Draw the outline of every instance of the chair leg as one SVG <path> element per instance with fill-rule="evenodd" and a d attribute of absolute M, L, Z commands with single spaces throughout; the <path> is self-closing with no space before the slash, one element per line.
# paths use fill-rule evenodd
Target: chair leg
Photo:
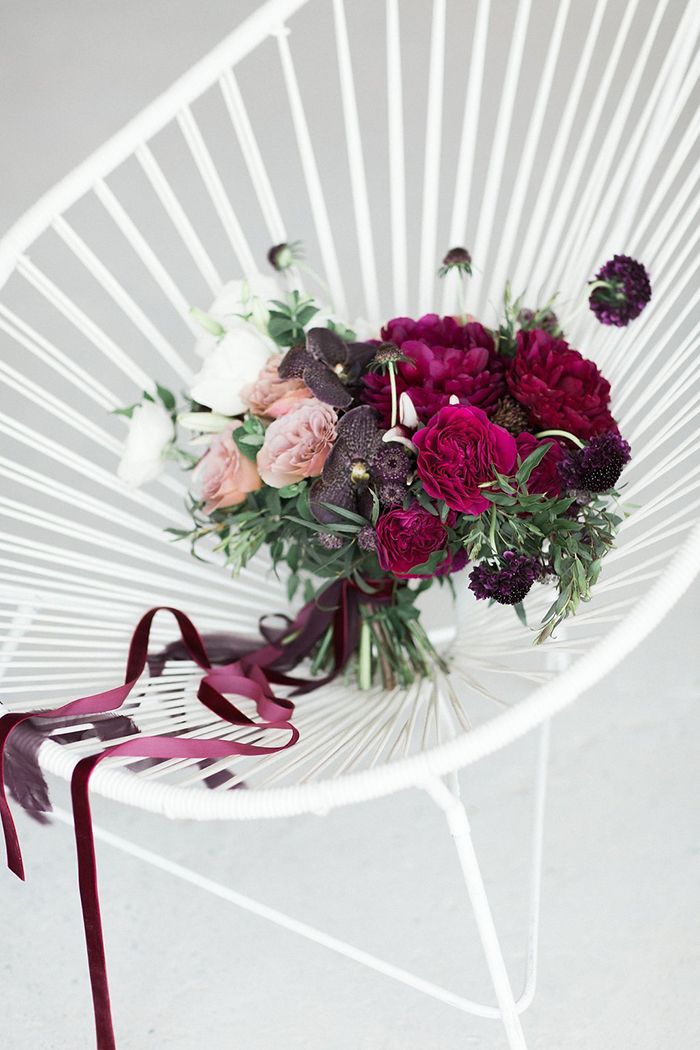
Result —
<path fill-rule="evenodd" d="M 470 825 L 464 805 L 454 790 L 438 777 L 425 784 L 425 788 L 438 806 L 443 810 L 454 841 L 494 989 L 510 1050 L 528 1050 L 513 992 L 508 975 L 472 839 Z"/>

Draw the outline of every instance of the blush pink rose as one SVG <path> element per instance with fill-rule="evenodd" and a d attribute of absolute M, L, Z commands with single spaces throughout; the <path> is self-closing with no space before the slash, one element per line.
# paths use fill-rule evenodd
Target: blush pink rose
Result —
<path fill-rule="evenodd" d="M 258 470 L 264 482 L 272 487 L 280 488 L 306 478 L 319 476 L 334 444 L 336 437 L 337 414 L 334 409 L 314 398 L 302 400 L 295 410 L 279 417 L 271 423 L 266 432 L 264 443 L 258 454 L 257 460 Z"/>
<path fill-rule="evenodd" d="M 276 419 L 296 409 L 301 401 L 312 398 L 312 394 L 301 378 L 294 378 L 283 380 L 279 378 L 279 365 L 283 355 L 277 354 L 270 358 L 260 372 L 256 380 L 242 390 L 241 397 L 255 415 Z"/>
<path fill-rule="evenodd" d="M 196 479 L 199 485 L 201 497 L 205 502 L 204 511 L 209 514 L 218 509 L 237 505 L 244 501 L 248 493 L 258 490 L 263 485 L 255 464 L 242 454 L 232 438 L 233 431 L 243 424 L 235 422 L 231 428 L 214 436 L 209 449 L 199 464 L 196 471 Z"/>

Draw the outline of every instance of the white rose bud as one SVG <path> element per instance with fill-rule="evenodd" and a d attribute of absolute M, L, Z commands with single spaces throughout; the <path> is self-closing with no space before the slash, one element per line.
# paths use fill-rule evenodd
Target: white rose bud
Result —
<path fill-rule="evenodd" d="M 164 469 L 164 453 L 175 437 L 175 428 L 169 412 L 158 402 L 146 400 L 141 404 L 135 407 L 130 420 L 129 431 L 125 442 L 121 460 L 118 467 L 118 477 L 130 487 L 137 487 L 156 478 Z"/>
<path fill-rule="evenodd" d="M 252 325 L 239 320 L 219 340 L 204 360 L 201 370 L 194 378 L 190 393 L 193 400 L 215 412 L 230 416 L 237 415 L 245 411 L 246 405 L 241 396 L 243 388 L 255 381 L 271 355 L 277 350 L 272 340 Z"/>

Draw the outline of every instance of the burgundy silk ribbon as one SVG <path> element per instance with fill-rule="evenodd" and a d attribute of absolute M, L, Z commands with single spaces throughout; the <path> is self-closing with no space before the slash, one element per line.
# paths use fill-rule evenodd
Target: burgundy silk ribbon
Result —
<path fill-rule="evenodd" d="M 275 696 L 270 684 L 294 687 L 293 696 L 306 693 L 330 681 L 344 667 L 358 644 L 360 602 L 387 602 L 391 594 L 384 588 L 367 595 L 345 579 L 334 583 L 301 609 L 293 623 L 275 639 L 265 630 L 266 644 L 243 653 L 232 662 L 213 667 L 200 633 L 184 613 L 172 607 L 156 607 L 145 614 L 134 629 L 129 649 L 124 683 L 105 691 L 77 699 L 52 710 L 8 713 L 0 717 L 0 815 L 5 839 L 8 867 L 22 880 L 25 876 L 20 844 L 5 790 L 4 760 L 7 743 L 14 729 L 28 720 L 98 715 L 116 711 L 125 702 L 147 666 L 150 629 L 158 611 L 167 611 L 175 618 L 181 635 L 176 658 L 191 658 L 204 672 L 196 695 L 202 704 L 229 725 L 266 730 L 288 730 L 289 736 L 285 743 L 270 746 L 219 739 L 202 740 L 172 736 L 138 736 L 81 759 L 74 769 L 71 784 L 79 884 L 95 1018 L 97 1050 L 116 1050 L 110 1004 L 89 794 L 90 775 L 103 759 L 118 755 L 143 758 L 213 760 L 239 755 L 267 755 L 293 747 L 300 735 L 291 722 L 295 704 Z M 296 678 L 286 673 L 310 652 L 330 625 L 333 632 L 333 665 L 327 677 L 311 679 Z M 260 722 L 249 718 L 223 695 L 241 696 L 254 703 Z"/>

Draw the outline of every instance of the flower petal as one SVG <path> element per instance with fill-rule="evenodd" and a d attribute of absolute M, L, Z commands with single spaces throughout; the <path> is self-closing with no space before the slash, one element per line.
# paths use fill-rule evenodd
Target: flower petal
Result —
<path fill-rule="evenodd" d="M 330 370 L 324 362 L 313 359 L 307 353 L 307 361 L 303 374 L 304 382 L 318 400 L 337 408 L 346 408 L 352 403 L 352 395 L 334 372 Z"/>
<path fill-rule="evenodd" d="M 381 440 L 381 431 L 379 430 L 377 414 L 368 406 L 358 406 L 345 414 L 338 425 L 338 442 L 342 444 L 348 458 L 356 459 L 369 460 L 372 453 Z"/>
<path fill-rule="evenodd" d="M 344 365 L 348 358 L 348 350 L 347 345 L 332 329 L 321 327 L 313 327 L 307 332 L 306 341 L 306 346 L 309 353 L 319 360 L 324 361 L 331 369 L 340 364 Z"/>
<path fill-rule="evenodd" d="M 324 476 L 313 483 L 309 497 L 309 503 L 311 511 L 316 519 L 323 524 L 341 523 L 344 519 L 327 508 L 324 504 L 331 504 L 351 511 L 356 509 L 356 497 L 354 489 L 349 477 L 345 480 L 339 479 L 328 482 Z"/>
<path fill-rule="evenodd" d="M 295 378 L 302 378 L 306 366 L 312 358 L 303 347 L 291 347 L 284 355 L 278 366 L 278 375 L 280 379 L 285 380 Z"/>

